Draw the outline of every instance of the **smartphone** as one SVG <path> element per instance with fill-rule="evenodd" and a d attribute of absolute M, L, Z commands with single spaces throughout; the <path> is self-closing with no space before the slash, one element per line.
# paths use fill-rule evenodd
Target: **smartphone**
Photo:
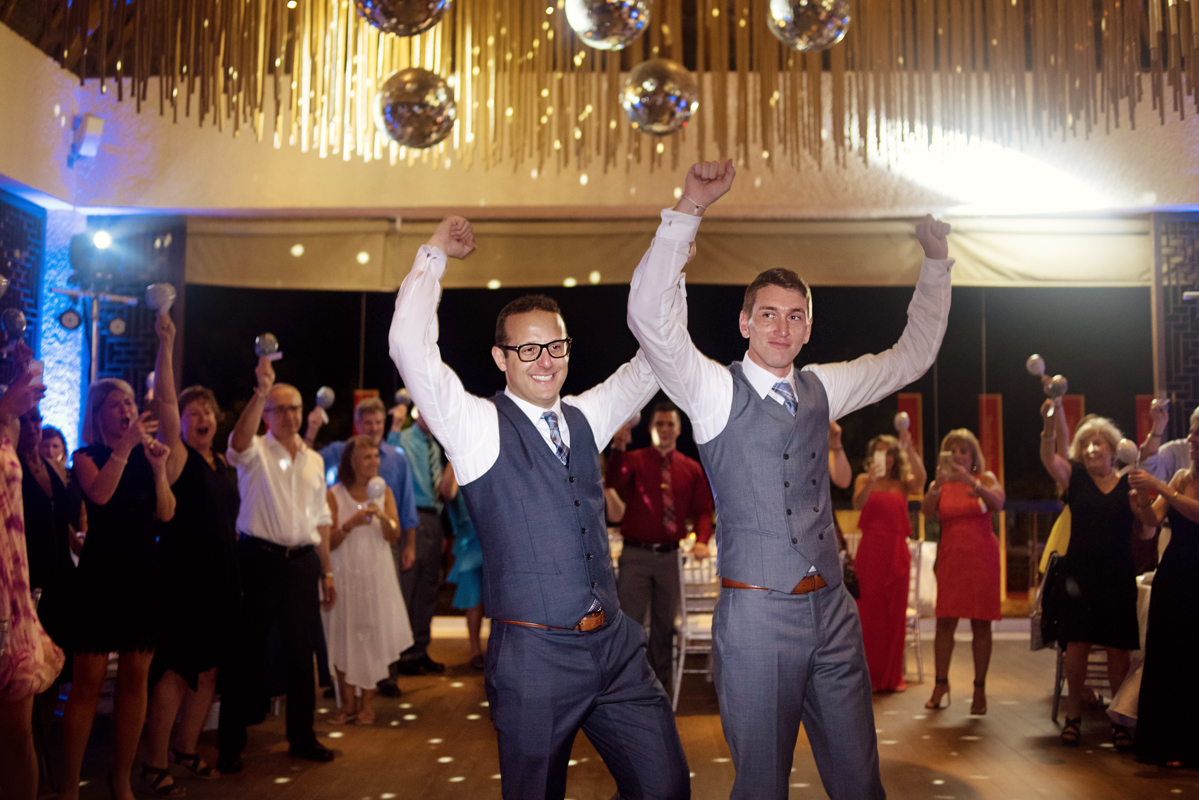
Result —
<path fill-rule="evenodd" d="M 38 360 L 32 360 L 29 362 L 28 371 L 29 373 L 36 376 L 35 381 L 40 380 L 40 378 L 44 372 L 44 365 L 42 361 Z"/>
<path fill-rule="evenodd" d="M 948 476 L 953 472 L 953 454 L 949 451 L 940 451 L 937 470 L 943 475 Z"/>
<path fill-rule="evenodd" d="M 885 470 L 886 460 L 886 456 L 887 454 L 885 450 L 876 450 L 873 455 L 874 464 L 876 468 Z"/>

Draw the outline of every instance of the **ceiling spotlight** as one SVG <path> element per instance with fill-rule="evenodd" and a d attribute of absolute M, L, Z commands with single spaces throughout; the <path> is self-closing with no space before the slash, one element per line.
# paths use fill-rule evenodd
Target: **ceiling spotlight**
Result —
<path fill-rule="evenodd" d="M 364 265 L 368 263 L 370 259 L 370 254 L 366 251 L 360 251 L 357 255 L 357 263 Z"/>
<path fill-rule="evenodd" d="M 106 230 L 100 230 L 93 236 L 93 243 L 96 248 L 103 250 L 111 246 L 112 242 L 112 237 Z"/>
<path fill-rule="evenodd" d="M 68 308 L 59 315 L 58 320 L 61 326 L 68 331 L 73 331 L 79 328 L 82 322 L 81 316 L 74 308 Z"/>
<path fill-rule="evenodd" d="M 290 248 L 290 253 L 295 257 L 300 257 L 304 254 L 305 250 L 304 246 L 298 242 Z"/>

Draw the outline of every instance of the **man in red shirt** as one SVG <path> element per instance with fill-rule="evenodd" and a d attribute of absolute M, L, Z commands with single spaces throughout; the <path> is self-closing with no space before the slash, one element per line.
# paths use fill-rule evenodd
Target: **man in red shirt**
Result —
<path fill-rule="evenodd" d="M 619 563 L 618 594 L 622 610 L 635 621 L 643 622 L 648 608 L 651 618 L 647 655 L 649 663 L 664 687 L 671 687 L 672 636 L 680 599 L 677 549 L 680 540 L 687 536 L 686 520 L 692 519 L 697 539 L 692 552 L 698 558 L 706 558 L 713 525 L 713 498 L 701 465 L 674 449 L 681 429 L 680 413 L 673 402 L 655 404 L 651 425 L 655 446 L 626 453 L 627 437 L 615 437 L 607 463 L 606 486 L 617 489 L 628 504 L 621 525 L 624 543 Z"/>

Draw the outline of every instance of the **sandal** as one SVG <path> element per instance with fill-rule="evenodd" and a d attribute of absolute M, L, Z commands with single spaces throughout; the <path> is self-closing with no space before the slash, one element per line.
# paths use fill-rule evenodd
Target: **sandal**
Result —
<path fill-rule="evenodd" d="M 355 713 L 350 711 L 346 708 L 342 708 L 328 718 L 328 723 L 335 725 L 340 725 L 349 723 L 354 721 L 356 717 Z"/>
<path fill-rule="evenodd" d="M 143 762 L 140 772 L 141 779 L 150 785 L 152 791 L 155 796 L 165 798 L 179 798 L 185 796 L 186 789 L 175 784 L 169 773 L 169 768 L 159 768 L 151 767 L 148 763 Z"/>
<path fill-rule="evenodd" d="M 1120 752 L 1130 752 L 1133 747 L 1133 740 L 1128 728 L 1122 725 L 1112 724 L 1112 742 L 1116 750 Z"/>
<path fill-rule="evenodd" d="M 186 769 L 193 777 L 208 780 L 219 778 L 220 774 L 211 766 L 206 763 L 195 753 L 185 753 L 173 747 L 171 751 L 174 763 Z"/>
<path fill-rule="evenodd" d="M 1072 718 L 1066 717 L 1063 727 L 1060 733 L 1060 738 L 1063 745 L 1069 747 L 1078 747 L 1080 742 L 1081 732 L 1081 717 Z"/>
<path fill-rule="evenodd" d="M 987 707 L 985 693 L 985 680 L 981 681 L 975 680 L 973 684 L 975 689 L 975 697 L 970 710 L 970 714 L 981 716 L 987 714 Z M 980 706 L 978 699 L 979 691 L 982 690 L 982 701 Z"/>
<path fill-rule="evenodd" d="M 936 696 L 937 688 L 934 688 L 934 696 L 937 700 L 931 699 L 925 703 L 925 709 L 936 710 L 940 710 L 944 708 L 948 708 L 951 703 L 949 686 L 949 682 L 947 678 L 935 678 L 935 687 L 945 687 L 944 692 L 941 696 Z M 946 701 L 943 707 L 941 704 L 942 697 Z"/>
<path fill-rule="evenodd" d="M 352 723 L 359 726 L 370 726 L 374 724 L 376 719 L 375 712 L 366 710 L 358 711 Z"/>

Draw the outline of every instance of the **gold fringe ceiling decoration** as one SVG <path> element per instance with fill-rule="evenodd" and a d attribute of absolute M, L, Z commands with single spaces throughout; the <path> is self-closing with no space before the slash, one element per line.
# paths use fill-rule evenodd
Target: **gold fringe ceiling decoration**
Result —
<path fill-rule="evenodd" d="M 81 77 L 166 114 L 233 131 L 343 159 L 532 169 L 567 168 L 605 170 L 644 159 L 676 166 L 689 146 L 702 157 L 735 158 L 741 165 L 822 165 L 830 148 L 835 164 L 895 151 L 903 141 L 942 134 L 1018 147 L 1030 141 L 1134 125 L 1145 93 L 1160 123 L 1199 102 L 1199 0 L 855 0 L 848 35 L 827 53 L 801 53 L 785 47 L 767 30 L 770 0 L 655 0 L 647 33 L 622 52 L 603 52 L 583 45 L 566 23 L 562 0 L 456 0 L 438 26 L 409 40 L 381 34 L 358 17 L 350 0 L 33 0 L 42 28 L 28 37 Z M 407 66 L 421 66 L 449 79 L 457 95 L 458 121 L 449 139 L 425 151 L 404 151 L 376 129 L 371 111 L 375 92 L 388 75 Z M 701 95 L 694 128 L 660 140 L 631 130 L 619 102 L 622 74 L 651 56 L 672 58 L 698 73 Z"/>

